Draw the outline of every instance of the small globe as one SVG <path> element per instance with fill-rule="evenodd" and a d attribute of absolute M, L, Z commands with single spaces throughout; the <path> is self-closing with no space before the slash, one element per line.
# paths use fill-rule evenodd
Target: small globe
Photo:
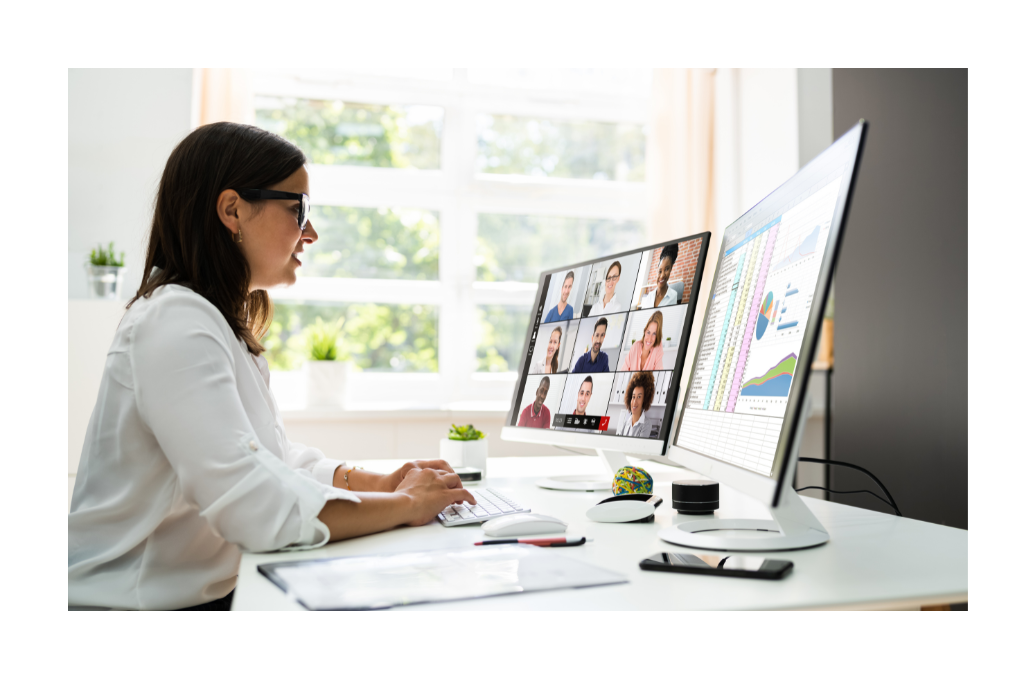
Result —
<path fill-rule="evenodd" d="M 653 480 L 649 473 L 639 467 L 625 466 L 620 469 L 615 475 L 612 486 L 613 495 L 636 494 L 651 494 L 653 489 Z"/>

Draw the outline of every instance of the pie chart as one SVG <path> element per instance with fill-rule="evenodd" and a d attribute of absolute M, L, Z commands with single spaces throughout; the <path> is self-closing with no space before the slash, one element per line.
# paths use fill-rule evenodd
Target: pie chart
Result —
<path fill-rule="evenodd" d="M 762 337 L 773 318 L 775 313 L 774 297 L 772 292 L 768 292 L 760 308 L 757 322 L 755 335 L 757 340 Z"/>

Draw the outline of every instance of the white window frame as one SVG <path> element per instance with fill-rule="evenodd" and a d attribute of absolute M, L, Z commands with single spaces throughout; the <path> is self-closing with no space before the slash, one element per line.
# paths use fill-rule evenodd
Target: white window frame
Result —
<path fill-rule="evenodd" d="M 470 83 L 464 69 L 454 69 L 452 80 L 428 80 L 325 71 L 284 71 L 254 71 L 252 78 L 254 94 L 386 105 L 430 105 L 444 108 L 440 170 L 418 170 L 318 165 L 309 167 L 313 205 L 428 209 L 440 213 L 439 281 L 324 278 L 300 278 L 295 286 L 270 292 L 275 302 L 328 300 L 342 303 L 429 304 L 439 306 L 438 374 L 406 373 L 364 373 L 360 379 L 365 401 L 392 400 L 398 405 L 507 410 L 518 373 L 476 373 L 476 305 L 499 304 L 532 306 L 536 288 L 533 282 L 476 282 L 475 250 L 479 213 L 580 217 L 647 222 L 648 206 L 646 183 L 563 179 L 476 173 L 477 116 L 486 113 L 545 118 L 647 124 L 649 109 L 648 97 L 641 94 L 522 89 Z"/>

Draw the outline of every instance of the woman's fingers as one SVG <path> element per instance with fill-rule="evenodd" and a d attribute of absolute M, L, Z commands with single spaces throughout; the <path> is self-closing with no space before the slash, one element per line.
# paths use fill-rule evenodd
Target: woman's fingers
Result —
<path fill-rule="evenodd" d="M 441 470 L 451 473 L 455 472 L 454 471 L 451 465 L 444 460 L 440 459 L 434 460 L 419 460 L 414 463 L 418 468 L 429 468 Z"/>
<path fill-rule="evenodd" d="M 468 490 L 461 488 L 449 490 L 452 498 L 452 504 L 460 504 L 464 502 L 467 502 L 472 505 L 477 504 L 473 496 Z"/>

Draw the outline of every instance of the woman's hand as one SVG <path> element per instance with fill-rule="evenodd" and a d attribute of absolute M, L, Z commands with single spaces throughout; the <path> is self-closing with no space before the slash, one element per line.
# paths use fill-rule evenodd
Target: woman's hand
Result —
<path fill-rule="evenodd" d="M 458 504 L 466 501 L 472 504 L 477 504 L 469 491 L 464 489 L 457 474 L 430 467 L 420 468 L 414 466 L 409 469 L 396 489 L 396 493 L 409 499 L 410 503 L 407 525 L 420 526 L 432 521 L 443 509 L 452 504 Z M 442 462 L 440 459 L 432 462 Z"/>
<path fill-rule="evenodd" d="M 403 466 L 390 474 L 384 476 L 382 482 L 382 488 L 378 489 L 384 492 L 393 492 L 397 490 L 400 484 L 408 473 L 414 469 L 429 469 L 438 470 L 452 474 L 455 472 L 450 464 L 443 460 L 439 459 L 437 460 L 419 460 L 405 463 Z"/>

